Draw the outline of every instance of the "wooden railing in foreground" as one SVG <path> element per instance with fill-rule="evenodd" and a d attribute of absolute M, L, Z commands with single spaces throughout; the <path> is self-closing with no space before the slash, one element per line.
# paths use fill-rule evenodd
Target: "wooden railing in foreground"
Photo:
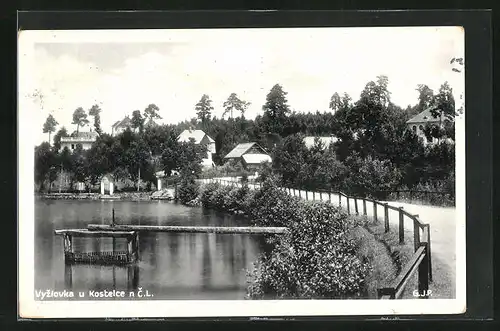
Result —
<path fill-rule="evenodd" d="M 373 212 L 370 213 L 374 220 L 379 221 L 378 213 L 380 206 L 383 211 L 384 229 L 385 233 L 390 232 L 390 210 L 395 211 L 398 215 L 398 235 L 400 244 L 405 244 L 405 219 L 411 220 L 413 224 L 413 239 L 414 253 L 408 263 L 404 266 L 399 274 L 389 285 L 378 290 L 379 299 L 397 299 L 401 297 L 408 282 L 418 269 L 418 297 L 427 299 L 429 284 L 432 280 L 431 242 L 430 237 L 430 225 L 421 221 L 418 215 L 411 214 L 403 209 L 403 207 L 395 207 L 386 202 L 380 202 L 373 199 L 349 196 L 342 192 L 334 192 L 326 191 L 314 192 L 291 188 L 279 188 L 293 196 L 299 197 L 309 201 L 323 201 L 333 203 L 332 197 L 338 195 L 338 204 L 341 208 L 344 202 L 348 214 L 360 215 L 360 209 L 362 209 L 362 216 L 368 216 L 367 202 L 372 204 Z M 217 183 L 221 185 L 230 186 L 242 187 L 243 184 L 235 179 L 230 180 L 214 178 L 199 180 L 203 183 Z M 262 183 L 248 183 L 249 188 L 258 190 L 262 187 Z"/>

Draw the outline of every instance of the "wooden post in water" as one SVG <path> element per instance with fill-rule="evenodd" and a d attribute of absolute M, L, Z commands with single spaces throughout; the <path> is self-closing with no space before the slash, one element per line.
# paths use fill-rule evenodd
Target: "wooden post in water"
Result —
<path fill-rule="evenodd" d="M 403 207 L 400 207 L 399 210 L 399 242 L 400 244 L 404 244 L 404 218 Z"/>
<path fill-rule="evenodd" d="M 388 233 L 389 231 L 389 216 L 388 207 L 388 203 L 384 203 L 384 219 L 385 233 Z"/>
<path fill-rule="evenodd" d="M 72 265 L 69 263 L 65 263 L 65 268 L 64 279 L 65 287 L 67 290 L 71 290 L 72 288 Z"/>

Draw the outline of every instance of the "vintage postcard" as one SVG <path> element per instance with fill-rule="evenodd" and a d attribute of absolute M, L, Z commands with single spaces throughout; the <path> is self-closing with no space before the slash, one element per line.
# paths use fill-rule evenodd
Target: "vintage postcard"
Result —
<path fill-rule="evenodd" d="M 18 107 L 19 199 L 19 314 L 21 318 L 63 318 L 301 316 L 458 314 L 466 311 L 465 234 L 464 29 L 460 27 L 287 28 L 19 31 Z"/>

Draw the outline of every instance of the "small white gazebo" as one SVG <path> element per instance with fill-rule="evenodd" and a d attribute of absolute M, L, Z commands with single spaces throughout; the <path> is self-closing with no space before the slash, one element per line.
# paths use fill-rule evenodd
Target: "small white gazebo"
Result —
<path fill-rule="evenodd" d="M 157 179 L 157 183 L 156 188 L 157 186 L 157 191 L 160 191 L 162 188 L 162 180 L 165 176 L 165 172 L 163 171 L 159 171 L 155 173 L 155 175 Z"/>
<path fill-rule="evenodd" d="M 114 189 L 114 179 L 112 175 L 111 174 L 107 174 L 103 176 L 102 175 L 100 187 L 101 191 L 101 195 L 105 195 L 107 190 L 108 193 L 109 191 L 109 195 L 113 195 Z"/>

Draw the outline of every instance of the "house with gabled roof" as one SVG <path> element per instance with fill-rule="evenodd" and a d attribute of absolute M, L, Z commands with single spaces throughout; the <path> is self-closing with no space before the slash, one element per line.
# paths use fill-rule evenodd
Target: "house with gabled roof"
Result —
<path fill-rule="evenodd" d="M 272 163 L 272 158 L 265 149 L 255 142 L 251 142 L 249 143 L 243 143 L 239 144 L 224 157 L 225 160 L 232 160 L 241 162 L 244 168 L 248 170 L 257 170 L 261 167 L 263 163 Z"/>
<path fill-rule="evenodd" d="M 117 135 L 125 131 L 129 128 L 132 130 L 132 122 L 129 116 L 127 114 L 122 120 L 115 122 L 112 126 L 112 135 Z"/>
<path fill-rule="evenodd" d="M 424 130 L 427 125 L 433 125 L 443 127 L 447 122 L 449 123 L 453 121 L 453 120 L 441 114 L 435 117 L 431 111 L 434 107 L 430 107 L 414 116 L 406 122 L 407 128 L 413 131 L 419 137 L 423 138 L 424 143 L 428 143 L 425 135 Z M 438 139 L 434 139 L 431 143 L 436 143 Z"/>
<path fill-rule="evenodd" d="M 206 154 L 203 155 L 202 164 L 203 167 L 214 167 L 213 159 L 212 155 L 216 153 L 215 140 L 208 136 L 203 130 L 198 130 L 186 129 L 178 136 L 177 141 L 181 143 L 186 143 L 193 139 L 195 144 L 205 146 L 206 148 Z"/>

